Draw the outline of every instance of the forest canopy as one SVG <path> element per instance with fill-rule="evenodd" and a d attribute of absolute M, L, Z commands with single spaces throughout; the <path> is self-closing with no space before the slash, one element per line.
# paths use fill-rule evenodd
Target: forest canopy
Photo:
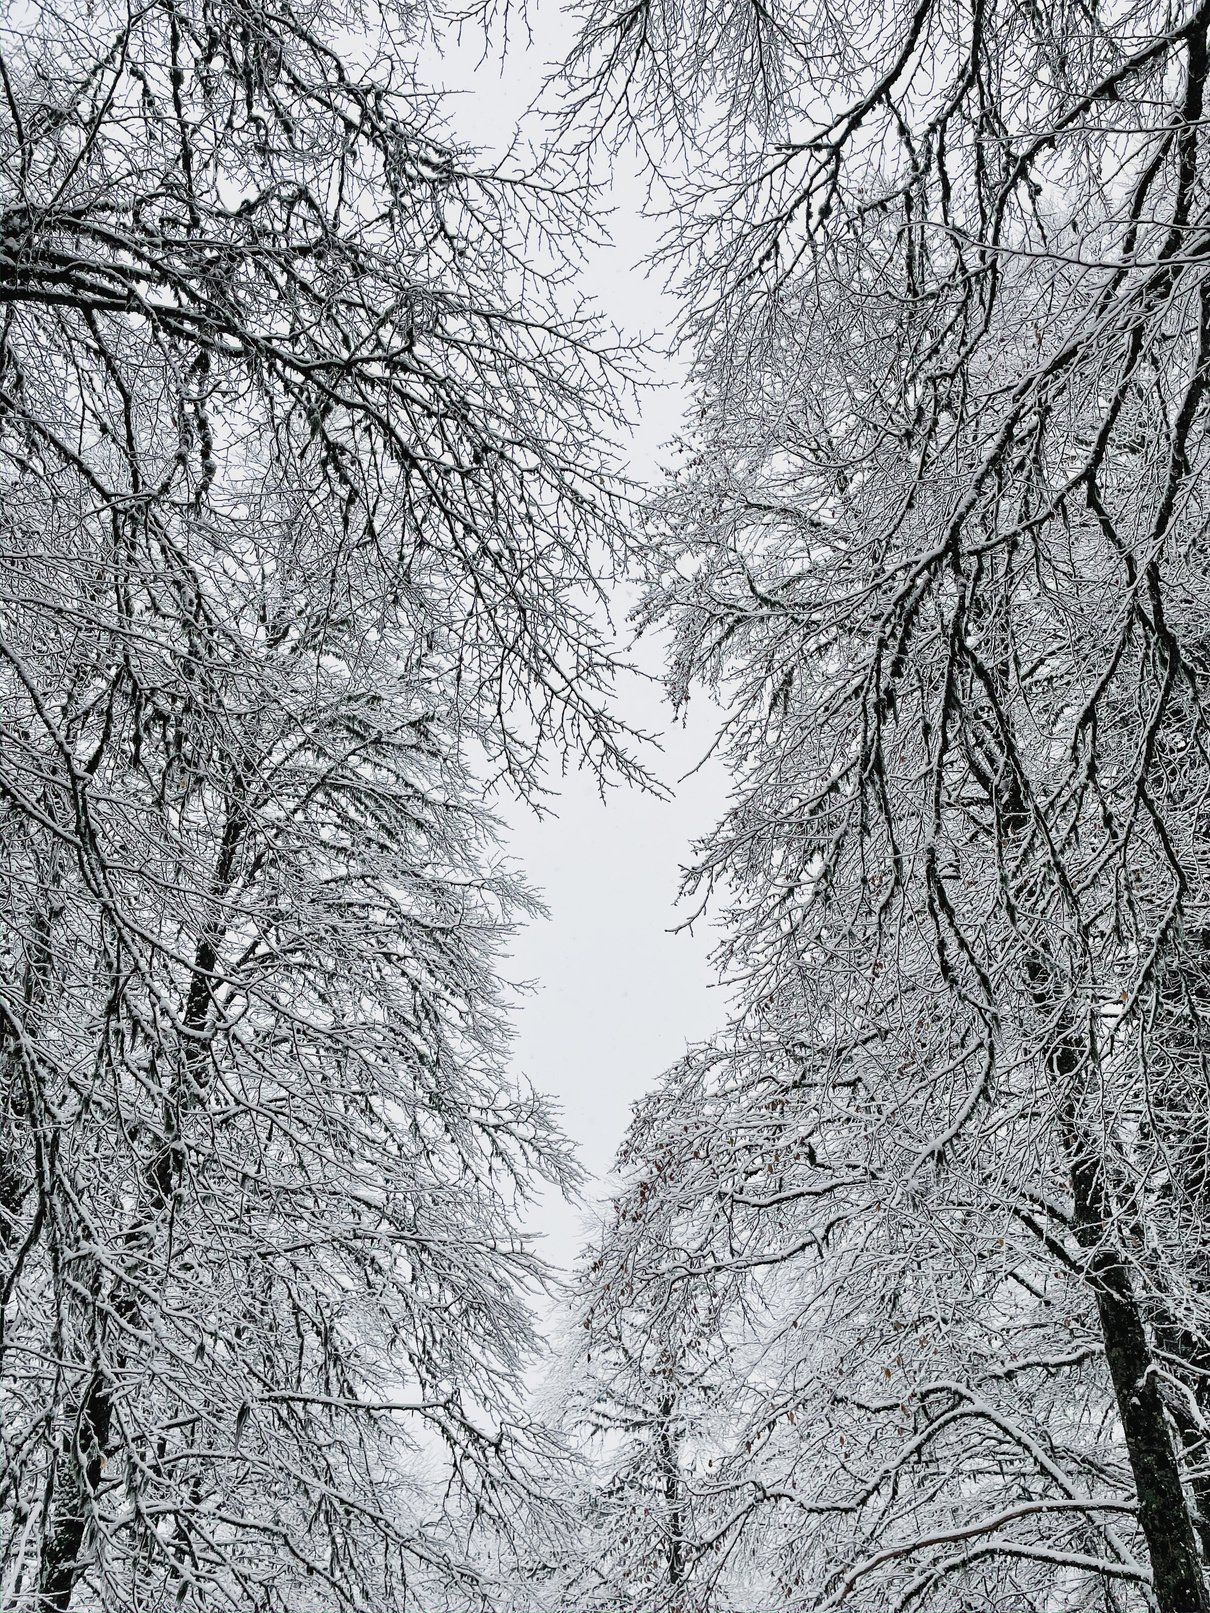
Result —
<path fill-rule="evenodd" d="M 549 148 L 536 165 L 461 150 L 418 74 L 418 41 L 473 17 L 282 0 L 10 6 L 0 42 L 0 1606 L 18 1611 L 729 1613 L 799 1609 L 1210 1613 L 1210 493 L 1210 205 L 1206 5 L 901 0 L 582 0 L 573 46 L 542 95 Z M 527 1208 L 546 1183 L 575 1191 L 575 1148 L 513 1067 L 503 947 L 538 900 L 502 848 L 503 802 L 544 802 L 552 767 L 588 767 L 605 788 L 648 783 L 646 749 L 621 716 L 607 604 L 620 571 L 642 590 L 634 626 L 664 645 L 671 712 L 709 693 L 731 792 L 719 824 L 687 851 L 686 896 L 720 926 L 715 964 L 732 1010 L 636 1104 L 599 1226 L 565 1292 L 566 1341 L 544 1349 L 545 1285 Z M 607 226 L 610 172 L 637 160 L 658 215 L 689 401 L 667 473 L 637 487 L 618 460 L 637 376 L 659 370 L 571 296 L 582 240 Z"/>

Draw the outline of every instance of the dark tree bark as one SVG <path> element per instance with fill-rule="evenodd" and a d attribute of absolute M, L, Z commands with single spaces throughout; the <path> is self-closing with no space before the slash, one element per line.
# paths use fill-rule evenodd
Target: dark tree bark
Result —
<path fill-rule="evenodd" d="M 1155 1597 L 1161 1613 L 1208 1613 L 1210 1601 L 1198 1546 L 1196 1523 L 1183 1485 L 1177 1450 L 1156 1375 L 1156 1361 L 1129 1271 L 1114 1243 L 1113 1216 L 1099 1158 L 1090 1140 L 1080 1135 L 1070 1114 L 1064 1126 L 1074 1201 L 1076 1237 L 1087 1258 L 1087 1276 L 1095 1297 L 1109 1371 L 1119 1411 L 1137 1493 L 1139 1518 L 1151 1560 Z M 1066 1042 L 1054 1056 L 1055 1075 L 1063 1082 L 1069 1081 L 1080 1066 L 1076 1049 Z"/>

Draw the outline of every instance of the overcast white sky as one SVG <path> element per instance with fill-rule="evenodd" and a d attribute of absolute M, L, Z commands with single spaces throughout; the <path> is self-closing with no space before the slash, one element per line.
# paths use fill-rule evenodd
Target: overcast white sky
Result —
<path fill-rule="evenodd" d="M 693 1042 L 717 1026 L 724 1008 L 706 961 L 711 931 L 670 933 L 686 915 L 673 907 L 680 869 L 693 836 L 707 829 L 723 809 L 723 769 L 713 761 L 683 783 L 676 782 L 702 759 L 713 737 L 713 713 L 703 701 L 685 730 L 672 725 L 658 686 L 632 679 L 622 691 L 622 714 L 637 728 L 662 735 L 663 753 L 653 753 L 649 765 L 673 791 L 670 801 L 619 788 L 603 804 L 590 777 L 565 779 L 556 814 L 538 822 L 528 813 L 512 810 L 512 850 L 543 894 L 552 916 L 529 927 L 515 944 L 512 973 L 538 986 L 518 1015 L 517 1069 L 561 1102 L 565 1127 L 579 1145 L 583 1163 L 596 1179 L 607 1173 L 627 1122 L 629 1106 Z M 445 112 L 459 138 L 484 150 L 500 150 L 540 89 L 547 67 L 569 41 L 557 0 L 530 11 L 530 35 L 514 27 L 505 72 L 472 28 L 424 53 L 426 82 L 451 91 Z M 664 332 L 672 319 L 671 303 L 645 274 L 640 261 L 655 243 L 656 228 L 640 216 L 644 189 L 636 176 L 620 174 L 609 195 L 611 248 L 593 254 L 582 283 L 610 319 L 632 338 Z M 632 473 L 655 475 L 664 444 L 679 425 L 683 397 L 674 384 L 647 396 L 632 448 Z M 548 1257 L 564 1268 L 573 1262 L 582 1242 L 583 1215 L 551 1197 L 539 1217 Z M 634 657 L 647 671 L 659 673 L 659 646 L 640 644 Z M 625 629 L 625 600 L 618 600 L 619 628 Z"/>

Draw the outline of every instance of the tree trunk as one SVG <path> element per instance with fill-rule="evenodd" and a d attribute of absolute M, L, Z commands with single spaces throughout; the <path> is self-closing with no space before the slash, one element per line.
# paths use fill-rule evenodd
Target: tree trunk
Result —
<path fill-rule="evenodd" d="M 659 1458 L 664 1477 L 666 1513 L 669 1534 L 668 1545 L 668 1558 L 669 1606 L 670 1613 L 680 1613 L 680 1588 L 683 1577 L 683 1526 L 680 1499 L 680 1476 L 676 1445 L 672 1432 L 672 1419 L 675 1408 L 673 1397 L 668 1397 L 660 1404 L 661 1424 L 659 1439 Z"/>
<path fill-rule="evenodd" d="M 183 1036 L 179 1070 L 164 1101 L 161 1144 L 145 1168 L 146 1207 L 137 1213 L 123 1235 L 124 1252 L 151 1251 L 160 1221 L 168 1211 L 178 1185 L 183 1159 L 180 1143 L 182 1112 L 201 1101 L 205 1086 L 203 1067 L 208 1056 L 204 1035 L 210 1012 L 220 943 L 226 929 L 221 910 L 234 881 L 237 858 L 247 825 L 246 804 L 247 780 L 236 778 L 209 893 L 210 911 L 195 951 L 182 1020 Z M 85 1565 L 83 1553 L 92 1502 L 110 1444 L 113 1410 L 111 1389 L 100 1364 L 95 1364 L 88 1386 L 71 1414 L 48 1483 L 36 1613 L 67 1613 L 76 1583 Z M 129 1288 L 115 1296 L 115 1310 L 127 1324 L 138 1320 L 141 1298 L 136 1288 Z"/>
<path fill-rule="evenodd" d="M 1200 1558 L 1194 1520 L 1183 1485 L 1177 1453 L 1156 1374 L 1156 1365 L 1130 1272 L 1113 1241 L 1114 1216 L 1095 1142 L 1081 1133 L 1070 1095 L 1063 1099 L 1062 1128 L 1073 1192 L 1075 1236 L 1087 1258 L 1086 1273 L 1095 1297 L 1110 1376 L 1119 1411 L 1137 1495 L 1139 1520 L 1151 1560 L 1154 1593 L 1160 1613 L 1210 1613 L 1210 1599 Z M 1061 1037 L 1050 1063 L 1060 1089 L 1068 1089 L 1083 1061 L 1070 1033 Z"/>
<path fill-rule="evenodd" d="M 74 1420 L 66 1430 L 54 1463 L 46 1501 L 49 1520 L 43 1538 L 36 1608 L 38 1613 L 67 1613 L 76 1582 L 83 1566 L 83 1551 L 91 1508 L 91 1500 L 101 1476 L 111 1420 L 111 1402 L 108 1389 L 99 1371 L 95 1371 Z"/>

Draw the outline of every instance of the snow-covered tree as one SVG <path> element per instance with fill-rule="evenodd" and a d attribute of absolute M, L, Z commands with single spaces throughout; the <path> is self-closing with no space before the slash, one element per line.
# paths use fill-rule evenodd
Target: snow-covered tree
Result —
<path fill-rule="evenodd" d="M 490 1603 L 508 1580 L 510 1540 L 560 1529 L 556 1442 L 526 1416 L 519 1387 L 534 1340 L 526 1299 L 541 1270 L 520 1229 L 525 1199 L 539 1182 L 568 1180 L 568 1153 L 542 1102 L 510 1083 L 496 948 L 529 899 L 501 858 L 484 793 L 494 777 L 534 792 L 545 745 L 575 749 L 597 767 L 629 767 L 601 700 L 611 672 L 590 607 L 614 520 L 599 442 L 615 379 L 588 325 L 559 317 L 557 293 L 526 267 L 527 241 L 543 259 L 568 205 L 545 183 L 483 170 L 447 143 L 404 63 L 429 14 L 186 0 L 9 7 L 0 37 L 0 1193 L 0 1600 L 7 1609 L 427 1609 Z"/>
<path fill-rule="evenodd" d="M 590 7 L 572 74 L 582 127 L 642 135 L 682 211 L 667 248 L 681 274 L 699 410 L 679 467 L 650 507 L 648 619 L 671 626 L 674 699 L 705 683 L 720 695 L 736 792 L 726 819 L 697 849 L 695 887 L 719 892 L 739 1013 L 717 1048 L 726 1061 L 728 1164 L 697 1196 L 706 1268 L 777 1270 L 798 1326 L 776 1366 L 777 1400 L 807 1413 L 783 1530 L 805 1605 L 1069 1606 L 1150 1592 L 1162 1610 L 1206 1609 L 1207 1593 L 1204 945 L 1207 928 L 1207 417 L 1210 203 L 1204 105 L 1210 13 L 1205 6 L 1025 7 L 947 0 L 902 6 L 681 4 Z M 734 1183 L 760 1171 L 779 1183 L 732 1233 Z M 785 1099 L 785 1133 L 752 1140 L 765 1097 Z M 757 1518 L 776 1482 L 765 1462 L 751 1477 Z M 902 1323 L 924 1352 L 889 1346 Z"/>
<path fill-rule="evenodd" d="M 637 1113 L 633 1129 L 684 1162 L 641 1199 L 629 1199 L 627 1224 L 610 1234 L 610 1245 L 647 1247 L 630 1310 L 638 1318 L 677 1295 L 706 1292 L 729 1297 L 709 1317 L 726 1348 L 715 1367 L 707 1524 L 695 1537 L 709 1545 L 690 1558 L 699 1597 L 721 1608 L 934 1605 L 982 1608 L 1129 1606 L 1148 1576 L 1133 1536 L 1130 1470 L 1114 1432 L 1112 1393 L 1075 1245 L 1048 1227 L 1045 1201 L 1027 1207 L 1012 1150 L 1031 1141 L 1026 1125 L 971 1125 L 939 1170 L 927 1147 L 940 1105 L 924 1073 L 913 1083 L 859 1055 L 816 1067 L 786 1059 L 769 1020 L 767 1046 L 717 1045 L 676 1066 Z M 609 1405 L 621 1400 L 617 1388 L 588 1378 Z M 1058 1178 L 1049 1211 L 1057 1215 L 1064 1183 Z"/>
<path fill-rule="evenodd" d="M 729 1536 L 715 1469 L 725 1445 L 730 1414 L 729 1311 L 734 1285 L 695 1273 L 680 1239 L 695 1236 L 694 1215 L 677 1218 L 678 1187 L 698 1133 L 693 1109 L 665 1130 L 649 1124 L 650 1104 L 641 1105 L 618 1158 L 624 1184 L 609 1203 L 605 1220 L 577 1275 L 572 1323 L 562 1366 L 568 1383 L 563 1411 L 588 1470 L 579 1521 L 579 1571 L 569 1587 L 577 1607 L 646 1607 L 674 1613 L 711 1613 L 719 1604 L 720 1553 Z M 667 1213 L 654 1218 L 647 1212 L 654 1203 Z"/>

